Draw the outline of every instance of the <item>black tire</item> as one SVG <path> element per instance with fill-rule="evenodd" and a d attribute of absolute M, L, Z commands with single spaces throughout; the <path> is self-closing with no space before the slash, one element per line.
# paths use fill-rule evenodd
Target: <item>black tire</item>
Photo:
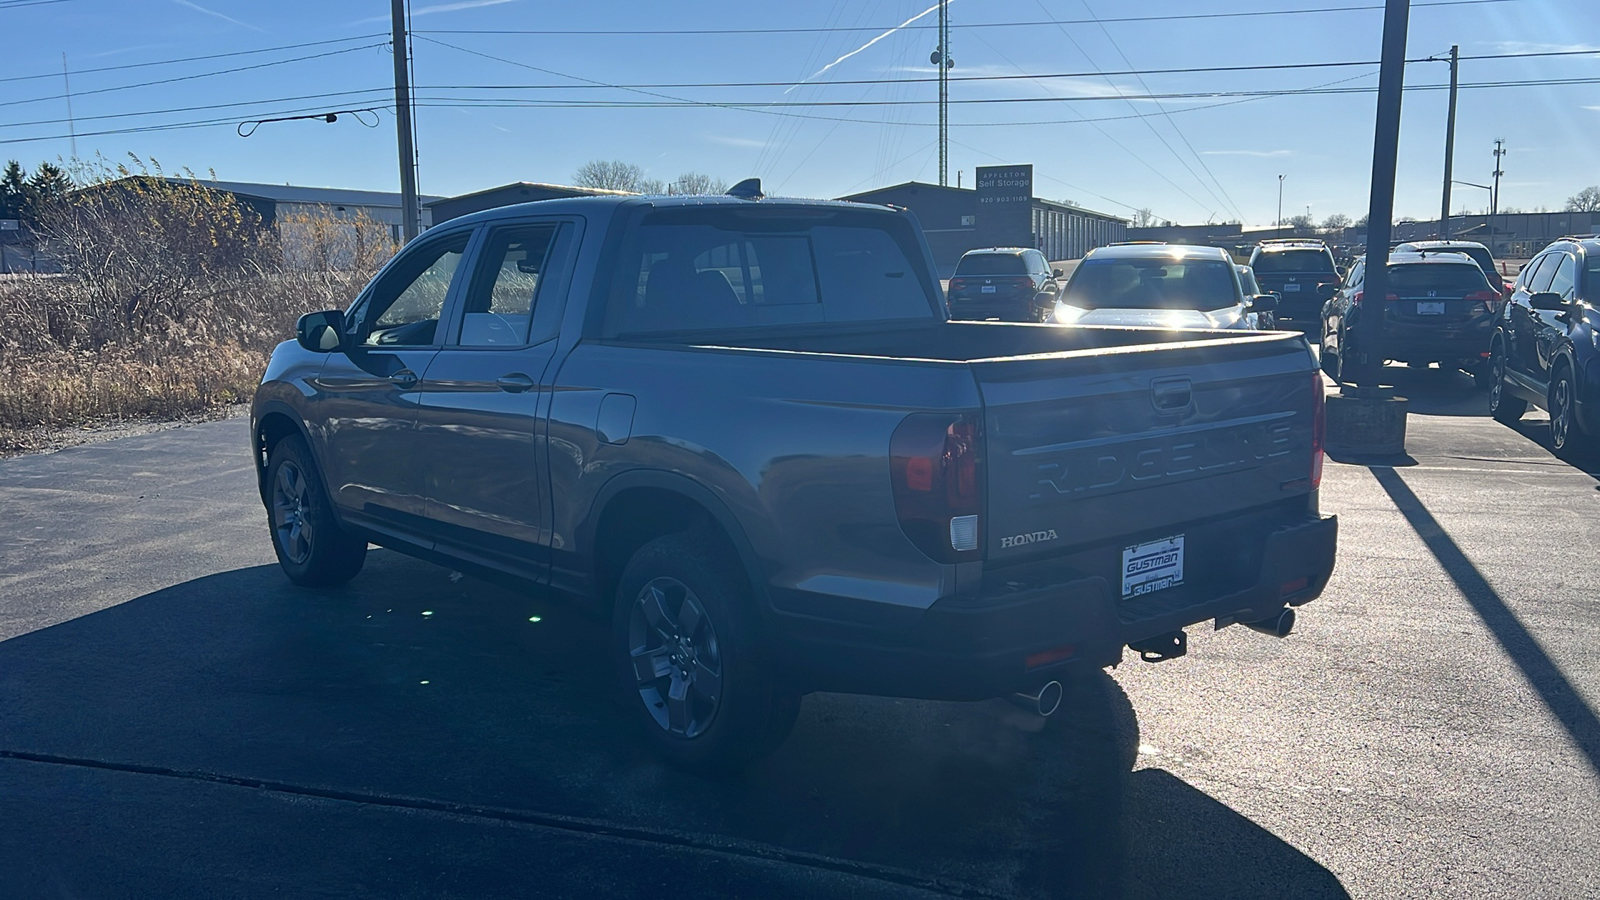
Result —
<path fill-rule="evenodd" d="M 1492 345 L 1489 365 L 1490 371 L 1489 378 L 1490 408 L 1491 416 L 1497 421 L 1507 425 L 1512 425 L 1519 421 L 1529 405 L 1523 398 L 1511 396 L 1508 390 L 1506 373 L 1507 361 L 1503 341 L 1497 339 Z"/>
<path fill-rule="evenodd" d="M 1339 340 L 1339 352 L 1336 356 L 1334 379 L 1339 385 L 1353 384 L 1353 368 L 1347 363 L 1351 355 L 1351 345 L 1347 334 Z"/>
<path fill-rule="evenodd" d="M 1547 407 L 1550 415 L 1552 448 L 1560 455 L 1583 449 L 1587 446 L 1587 435 L 1582 431 L 1576 415 L 1576 395 L 1577 385 L 1570 366 L 1563 362 L 1558 363 L 1549 390 Z"/>
<path fill-rule="evenodd" d="M 308 587 L 322 587 L 343 584 L 357 575 L 364 564 L 367 542 L 344 531 L 333 516 L 332 504 L 309 448 L 297 434 L 280 440 L 271 450 L 267 470 L 267 504 L 272 543 L 280 565 L 289 579 L 295 584 Z"/>
<path fill-rule="evenodd" d="M 745 573 L 716 535 L 698 532 L 673 534 L 653 540 L 637 551 L 624 569 L 616 593 L 613 622 L 613 654 L 624 694 L 651 747 L 675 766 L 711 774 L 738 769 L 771 753 L 788 737 L 800 710 L 800 695 L 779 683 L 762 652 L 753 599 Z"/>

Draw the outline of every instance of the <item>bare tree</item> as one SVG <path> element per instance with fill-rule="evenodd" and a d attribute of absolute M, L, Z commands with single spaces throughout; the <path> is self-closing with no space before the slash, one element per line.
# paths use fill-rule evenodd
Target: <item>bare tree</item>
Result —
<path fill-rule="evenodd" d="M 691 171 L 682 174 L 668 186 L 668 193 L 698 195 L 725 193 L 728 187 L 728 183 L 719 178 Z"/>
<path fill-rule="evenodd" d="M 665 185 L 659 180 L 647 178 L 643 169 L 637 165 L 617 160 L 591 160 L 579 168 L 573 178 L 575 186 L 642 193 L 663 193 Z"/>
<path fill-rule="evenodd" d="M 1343 230 L 1351 224 L 1351 220 L 1349 216 L 1341 213 L 1329 215 L 1323 222 L 1322 225 L 1323 230 L 1331 232 Z"/>
<path fill-rule="evenodd" d="M 1142 208 L 1134 211 L 1132 218 L 1132 227 L 1151 227 L 1157 222 L 1152 212 L 1149 208 Z"/>
<path fill-rule="evenodd" d="M 1314 221 L 1309 214 L 1301 214 L 1288 218 L 1285 223 L 1293 233 L 1311 233 L 1314 229 Z"/>
<path fill-rule="evenodd" d="M 1579 212 L 1600 212 L 1600 186 L 1589 186 L 1566 200 L 1566 211 Z"/>

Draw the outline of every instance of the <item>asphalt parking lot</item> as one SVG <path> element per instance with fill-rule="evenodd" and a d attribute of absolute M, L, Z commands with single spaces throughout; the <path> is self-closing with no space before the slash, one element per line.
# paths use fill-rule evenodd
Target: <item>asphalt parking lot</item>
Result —
<path fill-rule="evenodd" d="M 1333 582 L 1285 641 L 1242 630 L 1191 629 L 1189 657 L 1152 666 L 1130 659 L 1108 675 L 1075 684 L 1063 712 L 1045 722 L 1001 702 L 951 704 L 831 695 L 809 696 L 794 736 L 774 757 L 740 778 L 711 782 L 661 767 L 633 737 L 606 681 L 600 625 L 546 597 L 518 595 L 377 549 L 349 588 L 320 593 L 292 589 L 275 568 L 246 453 L 246 423 L 238 418 L 0 463 L 0 895 L 22 897 L 272 896 L 405 897 L 730 896 L 753 897 L 1590 897 L 1599 895 L 1600 675 L 1592 650 L 1600 638 L 1600 459 L 1555 459 L 1535 413 L 1513 430 L 1487 419 L 1484 396 L 1460 373 L 1394 371 L 1399 390 L 1413 400 L 1408 459 L 1329 464 L 1321 502 L 1341 517 L 1341 554 Z"/>

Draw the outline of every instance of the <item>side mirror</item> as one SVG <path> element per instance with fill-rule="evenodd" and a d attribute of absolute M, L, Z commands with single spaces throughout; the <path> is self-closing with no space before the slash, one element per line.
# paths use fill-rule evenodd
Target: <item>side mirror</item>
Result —
<path fill-rule="evenodd" d="M 1246 312 L 1258 313 L 1275 312 L 1279 305 L 1279 298 L 1274 293 L 1254 295 L 1246 305 Z"/>
<path fill-rule="evenodd" d="M 329 352 L 342 348 L 345 325 L 345 320 L 342 310 L 328 310 L 305 314 L 298 319 L 296 329 L 296 337 L 299 344 L 308 351 L 319 353 Z"/>
<path fill-rule="evenodd" d="M 1326 300 L 1331 298 L 1337 293 L 1338 285 L 1330 283 L 1318 284 L 1317 292 L 1320 299 Z"/>
<path fill-rule="evenodd" d="M 1051 270 L 1053 276 L 1058 278 L 1063 276 L 1063 270 L 1059 268 L 1055 268 Z"/>
<path fill-rule="evenodd" d="M 1560 294 L 1546 291 L 1532 294 L 1529 298 L 1530 306 L 1534 309 L 1548 311 L 1562 311 L 1566 309 L 1566 305 Z"/>

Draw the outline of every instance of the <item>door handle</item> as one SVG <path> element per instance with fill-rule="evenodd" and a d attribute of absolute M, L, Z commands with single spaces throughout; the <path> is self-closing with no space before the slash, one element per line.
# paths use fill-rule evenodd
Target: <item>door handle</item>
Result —
<path fill-rule="evenodd" d="M 409 390 L 417 386 L 420 380 L 418 375 L 413 371 L 409 369 L 401 369 L 388 377 L 389 382 L 395 386 L 405 390 Z"/>
<path fill-rule="evenodd" d="M 511 393 L 519 393 L 524 392 L 534 387 L 534 382 L 532 378 L 522 373 L 513 373 L 504 375 L 497 379 L 496 383 L 501 390 Z"/>

